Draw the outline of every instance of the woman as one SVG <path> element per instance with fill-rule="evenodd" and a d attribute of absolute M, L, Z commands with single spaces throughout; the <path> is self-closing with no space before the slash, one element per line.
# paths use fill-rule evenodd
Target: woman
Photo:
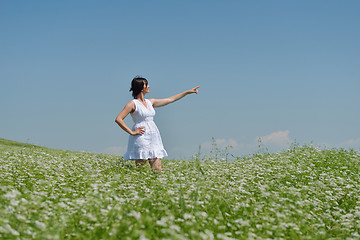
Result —
<path fill-rule="evenodd" d="M 135 160 L 136 165 L 145 165 L 148 160 L 151 167 L 161 173 L 161 158 L 168 156 L 166 150 L 164 149 L 159 131 L 153 120 L 155 113 L 154 108 L 165 106 L 178 100 L 189 94 L 196 93 L 197 95 L 199 86 L 165 99 L 145 99 L 145 95 L 150 92 L 148 81 L 144 78 L 136 76 L 131 82 L 131 89 L 134 100 L 130 101 L 119 114 L 115 120 L 116 123 L 125 131 L 129 134 L 128 149 L 124 156 L 124 159 Z M 124 119 L 130 113 L 135 123 L 132 129 L 131 129 L 125 124 Z"/>

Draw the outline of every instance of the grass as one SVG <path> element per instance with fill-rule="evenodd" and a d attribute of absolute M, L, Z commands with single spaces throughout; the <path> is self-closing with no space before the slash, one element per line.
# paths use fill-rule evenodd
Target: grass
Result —
<path fill-rule="evenodd" d="M 66 152 L 66 151 L 66 150 L 54 149 L 32 144 L 19 142 L 0 138 L 0 152 L 17 152 L 19 151 L 32 149 L 33 150 L 39 150 L 39 151 L 43 150 L 51 153 L 55 153 Z M 67 151 L 68 152 L 70 152 L 71 151 Z"/>
<path fill-rule="evenodd" d="M 198 155 L 195 159 L 187 161 L 163 160 L 163 173 L 155 174 L 148 168 L 136 169 L 134 163 L 113 155 L 84 153 L 50 149 L 0 139 L 0 239 L 199 239 L 360 239 L 360 155 L 359 151 L 340 149 L 322 149 L 312 146 L 293 146 L 288 150 L 277 153 L 261 153 L 240 157 L 231 162 L 216 160 Z"/>
<path fill-rule="evenodd" d="M 24 148 L 29 147 L 40 148 L 39 146 L 23 143 L 9 140 L 1 138 L 0 139 L 0 151 L 15 151 Z"/>

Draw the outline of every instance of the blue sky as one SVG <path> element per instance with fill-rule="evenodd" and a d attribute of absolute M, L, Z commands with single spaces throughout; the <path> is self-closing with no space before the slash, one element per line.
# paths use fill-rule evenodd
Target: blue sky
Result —
<path fill-rule="evenodd" d="M 219 147 L 233 146 L 231 152 L 235 155 L 251 153 L 258 150 L 257 138 L 261 137 L 263 144 L 273 151 L 288 147 L 291 142 L 304 143 L 330 147 L 360 148 L 360 43 L 360 1 L 144 1 L 19 1 L 1 0 L 0 5 L 0 137 L 50 147 L 72 150 L 124 154 L 129 136 L 115 124 L 114 119 L 131 97 L 129 90 L 131 79 L 138 74 L 149 79 L 151 91 L 147 98 L 164 98 L 200 85 L 199 94 L 188 96 L 180 101 L 157 110 L 156 121 L 170 158 L 186 158 L 198 151 L 200 145 L 205 153 L 214 138 Z M 125 121 L 131 126 L 132 122 L 130 115 Z"/>

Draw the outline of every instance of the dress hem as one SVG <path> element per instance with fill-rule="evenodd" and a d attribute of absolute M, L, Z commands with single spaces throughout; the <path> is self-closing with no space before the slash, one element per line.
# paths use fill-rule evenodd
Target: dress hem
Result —
<path fill-rule="evenodd" d="M 135 160 L 142 159 L 144 160 L 158 158 L 160 159 L 168 156 L 168 155 L 164 149 L 164 152 L 160 152 L 152 154 L 143 154 L 139 153 L 125 154 L 123 157 L 124 159 L 129 160 Z"/>

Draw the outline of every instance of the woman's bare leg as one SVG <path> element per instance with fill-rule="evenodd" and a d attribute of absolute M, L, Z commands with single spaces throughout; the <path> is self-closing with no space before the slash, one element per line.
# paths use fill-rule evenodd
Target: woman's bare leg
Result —
<path fill-rule="evenodd" d="M 157 158 L 153 158 L 155 159 L 149 159 L 149 161 L 151 168 L 159 172 L 160 174 L 161 170 L 161 159 Z"/>
<path fill-rule="evenodd" d="M 144 166 L 147 162 L 147 160 L 139 159 L 134 161 L 136 162 L 135 163 L 138 168 L 139 166 L 139 168 Z"/>

